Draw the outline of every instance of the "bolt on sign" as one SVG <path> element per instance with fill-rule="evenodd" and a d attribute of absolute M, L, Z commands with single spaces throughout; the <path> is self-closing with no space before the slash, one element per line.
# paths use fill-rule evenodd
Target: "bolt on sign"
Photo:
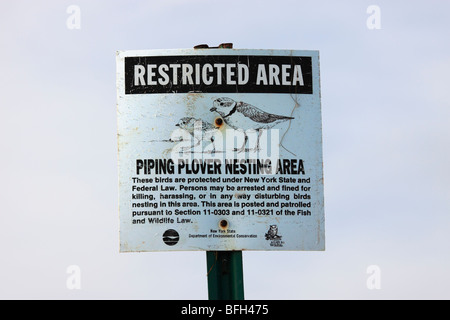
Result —
<path fill-rule="evenodd" d="M 120 236 L 120 251 L 125 252 L 143 251 L 230 250 L 325 250 L 321 111 L 318 51 L 211 49 L 123 51 L 117 52 L 117 93 Z"/>

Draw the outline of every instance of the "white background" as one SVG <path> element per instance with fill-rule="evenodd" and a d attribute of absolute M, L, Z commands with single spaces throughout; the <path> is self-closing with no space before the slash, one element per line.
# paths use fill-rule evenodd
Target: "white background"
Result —
<path fill-rule="evenodd" d="M 205 252 L 119 254 L 115 50 L 189 48 L 199 43 L 216 44 L 233 41 L 235 48 L 305 49 L 320 50 L 324 152 L 326 252 L 244 252 L 245 295 L 247 299 L 449 299 L 450 205 L 450 125 L 450 51 L 448 37 L 450 4 L 443 1 L 264 1 L 41 1 L 1 1 L 0 6 L 0 135 L 0 299 L 207 299 L 206 261 Z M 381 30 L 369 30 L 366 25 L 368 6 L 375 4 L 381 9 Z M 81 270 L 81 290 L 68 290 L 66 268 L 76 264 Z M 66 25 L 68 5 L 78 5 L 81 11 L 81 29 L 69 30 Z M 369 290 L 366 284 L 369 265 L 378 265 L 381 271 L 381 290 Z"/>

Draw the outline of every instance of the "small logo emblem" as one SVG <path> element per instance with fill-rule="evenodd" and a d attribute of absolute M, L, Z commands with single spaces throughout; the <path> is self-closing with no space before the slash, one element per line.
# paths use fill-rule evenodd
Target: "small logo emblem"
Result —
<path fill-rule="evenodd" d="M 175 245 L 178 243 L 179 239 L 179 235 L 177 231 L 172 229 L 169 229 L 165 231 L 163 235 L 163 240 L 166 245 L 171 246 Z"/>
<path fill-rule="evenodd" d="M 269 229 L 265 235 L 265 239 L 268 240 L 270 240 L 270 246 L 278 247 L 282 247 L 284 245 L 284 241 L 281 241 L 282 237 L 282 236 L 278 234 L 278 226 L 276 225 L 270 225 Z"/>

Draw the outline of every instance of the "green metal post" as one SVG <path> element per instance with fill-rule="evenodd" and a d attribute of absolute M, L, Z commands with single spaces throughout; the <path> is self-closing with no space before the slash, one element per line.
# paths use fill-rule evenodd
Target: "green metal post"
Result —
<path fill-rule="evenodd" d="M 207 259 L 208 293 L 209 300 L 244 300 L 243 274 L 242 257 L 242 251 L 207 251 Z M 214 48 L 227 49 L 233 49 L 233 43 L 223 43 L 216 47 L 210 47 L 205 44 L 195 46 L 194 49 Z"/>
<path fill-rule="evenodd" d="M 242 251 L 207 251 L 208 288 L 208 294 L 209 300 L 244 300 L 243 272 L 242 255 Z"/>

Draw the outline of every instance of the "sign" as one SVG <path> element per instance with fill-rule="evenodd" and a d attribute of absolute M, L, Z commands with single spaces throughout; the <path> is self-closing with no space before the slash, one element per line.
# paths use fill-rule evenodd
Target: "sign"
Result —
<path fill-rule="evenodd" d="M 319 55 L 317 51 L 210 49 L 186 49 L 176 50 L 123 51 L 117 53 L 117 92 L 120 236 L 120 252 L 203 250 L 213 251 L 230 250 L 324 250 L 324 219 L 322 137 L 319 68 Z"/>

